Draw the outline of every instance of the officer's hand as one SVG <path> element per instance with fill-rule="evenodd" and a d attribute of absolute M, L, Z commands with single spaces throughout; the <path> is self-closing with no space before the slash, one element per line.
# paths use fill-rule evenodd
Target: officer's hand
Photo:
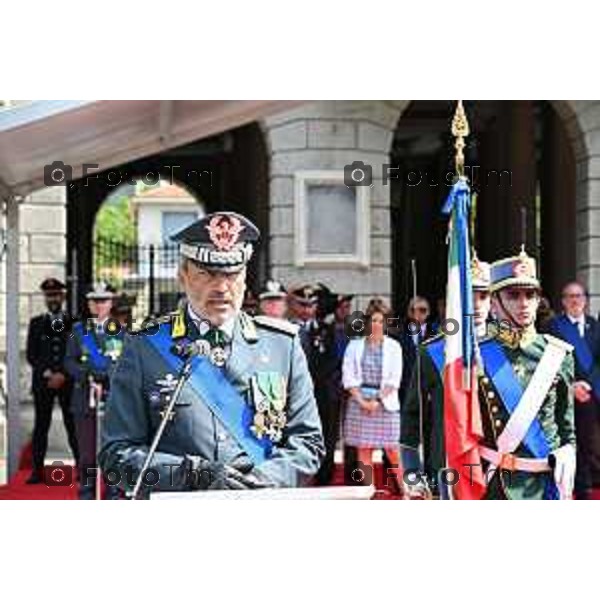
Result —
<path fill-rule="evenodd" d="M 587 382 L 583 381 L 579 381 L 574 383 L 574 394 L 577 401 L 581 403 L 588 403 L 591 399 L 591 388 Z"/>
<path fill-rule="evenodd" d="M 210 461 L 198 456 L 187 457 L 190 462 L 188 474 L 187 474 L 189 485 L 192 490 L 235 490 L 248 489 L 239 478 L 244 476 L 238 471 L 220 461 Z M 239 473 L 238 477 L 233 475 Z"/>
<path fill-rule="evenodd" d="M 219 463 L 213 462 L 196 455 L 188 455 L 185 460 L 184 466 L 186 479 L 189 485 L 192 490 L 204 490 L 209 489 L 214 482 L 219 468 Z"/>
<path fill-rule="evenodd" d="M 101 401 L 103 394 L 103 387 L 101 383 L 92 382 L 90 385 L 97 403 Z"/>
<path fill-rule="evenodd" d="M 52 389 L 60 389 L 64 386 L 66 379 L 63 373 L 59 372 L 54 372 L 49 375 L 47 382 L 47 386 Z"/>
<path fill-rule="evenodd" d="M 250 459 L 246 456 L 241 456 L 225 466 L 226 480 L 225 479 L 226 489 L 262 489 L 274 486 L 273 484 L 254 470 L 254 465 Z"/>

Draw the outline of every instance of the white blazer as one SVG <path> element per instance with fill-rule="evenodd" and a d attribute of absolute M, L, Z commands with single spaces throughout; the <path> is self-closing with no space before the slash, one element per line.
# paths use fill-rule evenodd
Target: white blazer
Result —
<path fill-rule="evenodd" d="M 403 367 L 403 358 L 401 345 L 395 340 L 384 335 L 383 346 L 381 391 L 387 386 L 400 389 Z M 363 386 L 361 363 L 366 343 L 365 338 L 350 340 L 345 352 L 342 369 L 342 382 L 345 389 L 355 388 Z M 397 394 L 392 393 L 386 399 L 385 406 L 387 410 L 397 411 L 400 407 Z"/>

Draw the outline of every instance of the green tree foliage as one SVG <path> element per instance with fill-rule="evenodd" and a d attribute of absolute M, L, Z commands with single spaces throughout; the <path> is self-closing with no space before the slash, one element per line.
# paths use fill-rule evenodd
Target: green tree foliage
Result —
<path fill-rule="evenodd" d="M 122 285 L 124 276 L 134 268 L 137 254 L 137 226 L 130 196 L 125 193 L 112 198 L 108 198 L 100 209 L 96 217 L 94 232 L 94 280 L 106 280 L 120 289 Z"/>
<path fill-rule="evenodd" d="M 131 245 L 137 243 L 137 230 L 131 200 L 128 195 L 120 195 L 114 198 L 109 198 L 100 209 L 97 215 L 96 219 L 94 235 L 96 242 L 100 238 L 103 240 L 109 240 L 115 243 Z"/>

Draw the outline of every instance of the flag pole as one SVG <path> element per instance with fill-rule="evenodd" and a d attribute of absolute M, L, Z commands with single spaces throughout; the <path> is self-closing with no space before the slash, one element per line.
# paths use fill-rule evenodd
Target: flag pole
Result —
<path fill-rule="evenodd" d="M 458 177 L 464 177 L 464 166 L 465 160 L 464 155 L 465 139 L 470 133 L 469 125 L 464 108 L 462 100 L 458 100 L 457 105 L 453 119 L 451 129 L 452 134 L 455 138 L 455 169 Z"/>
<path fill-rule="evenodd" d="M 470 133 L 469 123 L 464 109 L 463 100 L 458 100 L 456 109 L 453 118 L 451 128 L 452 135 L 455 137 L 455 169 L 457 177 L 465 179 L 465 164 L 464 149 L 466 144 L 465 139 Z M 471 390 L 471 378 L 470 369 L 466 369 L 463 374 L 463 389 L 467 390 Z M 471 217 L 471 230 L 474 230 L 474 219 Z M 455 225 L 451 223 L 451 226 Z"/>

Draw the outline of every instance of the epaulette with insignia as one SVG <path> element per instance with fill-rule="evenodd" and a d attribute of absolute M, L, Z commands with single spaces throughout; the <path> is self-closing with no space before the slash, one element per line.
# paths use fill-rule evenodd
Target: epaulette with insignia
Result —
<path fill-rule="evenodd" d="M 298 333 L 299 327 L 296 325 L 284 319 L 278 319 L 262 315 L 253 317 L 253 319 L 257 326 L 294 336 Z"/>
<path fill-rule="evenodd" d="M 548 342 L 563 349 L 567 352 L 571 352 L 575 349 L 572 345 L 561 339 L 557 337 L 550 334 L 543 334 L 543 336 Z"/>
<path fill-rule="evenodd" d="M 173 312 L 168 313 L 157 318 L 154 320 L 159 324 L 166 324 L 171 323 L 178 313 L 177 311 L 173 311 Z"/>

